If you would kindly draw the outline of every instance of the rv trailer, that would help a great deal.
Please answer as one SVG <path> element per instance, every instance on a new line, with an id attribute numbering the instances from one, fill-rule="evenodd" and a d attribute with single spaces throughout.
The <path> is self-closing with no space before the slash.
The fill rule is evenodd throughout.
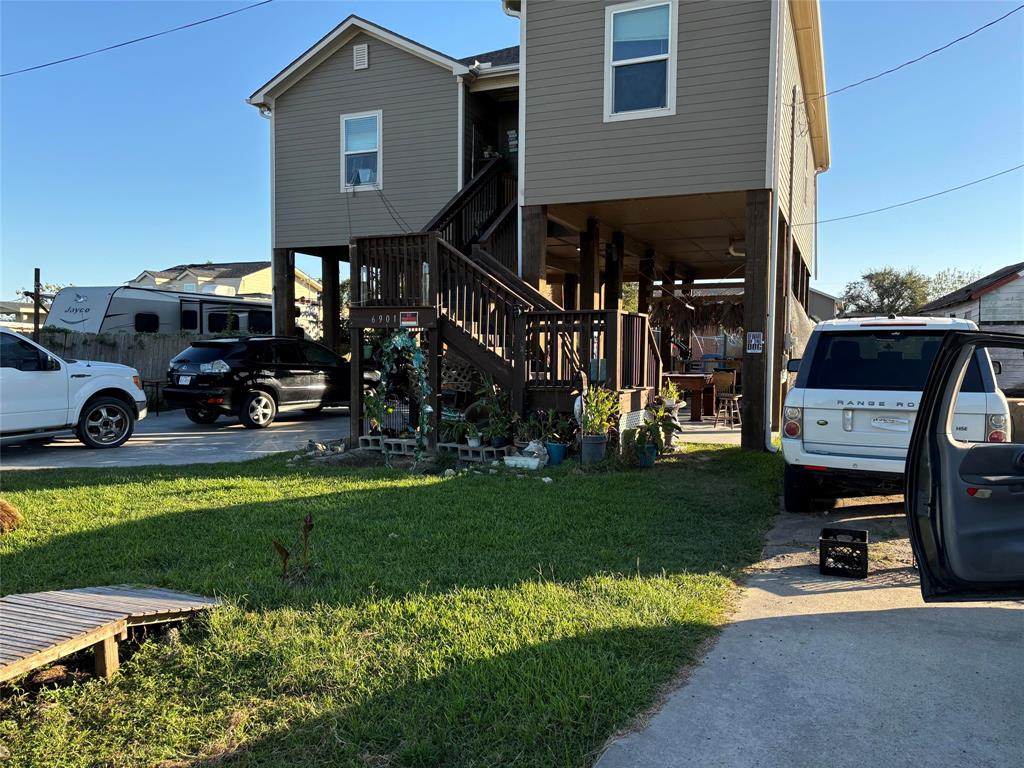
<path id="1" fill-rule="evenodd" d="M 156 289 L 114 286 L 110 287 L 70 287 L 60 290 L 52 301 L 45 327 L 88 333 L 185 333 L 206 334 L 232 331 L 263 334 L 272 332 L 271 300 L 262 298 L 239 296 L 227 297 L 214 294 L 167 291 Z"/>

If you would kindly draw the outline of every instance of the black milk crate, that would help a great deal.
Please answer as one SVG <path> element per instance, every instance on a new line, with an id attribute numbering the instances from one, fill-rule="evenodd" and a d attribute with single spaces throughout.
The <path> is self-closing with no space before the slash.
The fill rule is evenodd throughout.
<path id="1" fill-rule="evenodd" d="M 866 578 L 868 574 L 868 530 L 863 530 L 825 527 L 821 531 L 819 541 L 819 570 L 821 574 L 853 578 Z"/>

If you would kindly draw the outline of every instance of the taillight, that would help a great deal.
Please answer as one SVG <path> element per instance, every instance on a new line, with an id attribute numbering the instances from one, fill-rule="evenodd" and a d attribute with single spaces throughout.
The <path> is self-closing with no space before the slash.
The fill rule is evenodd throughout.
<path id="1" fill-rule="evenodd" d="M 802 428 L 802 408 L 792 407 L 786 407 L 784 410 L 784 415 L 783 436 L 789 438 L 796 438 L 800 436 Z"/>
<path id="2" fill-rule="evenodd" d="M 1002 414 L 987 414 L 987 441 L 1001 443 L 1007 441 L 1006 426 L 1007 428 L 1007 417 Z"/>

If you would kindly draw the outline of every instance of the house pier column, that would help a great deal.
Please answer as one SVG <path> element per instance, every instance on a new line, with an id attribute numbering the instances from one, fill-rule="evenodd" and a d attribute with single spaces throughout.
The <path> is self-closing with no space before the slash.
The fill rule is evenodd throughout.
<path id="1" fill-rule="evenodd" d="M 622 303 L 622 281 L 624 254 L 624 236 L 622 232 L 613 232 L 612 242 L 607 245 L 606 250 L 605 263 L 604 308 L 608 310 L 620 310 Z"/>
<path id="2" fill-rule="evenodd" d="M 547 227 L 547 206 L 524 206 L 522 210 L 522 224 L 523 234 L 521 276 L 525 281 L 543 293 L 545 288 Z"/>
<path id="3" fill-rule="evenodd" d="M 664 372 L 673 372 L 672 359 L 672 339 L 673 331 L 670 316 L 674 310 L 675 298 L 676 264 L 671 262 L 663 272 L 661 280 L 661 287 L 664 318 L 662 324 L 659 350 L 661 355 Z"/>
<path id="4" fill-rule="evenodd" d="M 293 250 L 276 248 L 272 250 L 272 282 L 274 325 L 274 334 L 281 336 L 294 336 L 295 324 L 295 255 Z"/>
<path id="5" fill-rule="evenodd" d="M 600 259 L 598 253 L 600 236 L 598 219 L 592 217 L 587 219 L 586 230 L 580 233 L 580 294 L 579 309 L 584 310 L 592 310 L 600 307 L 599 291 L 600 287 Z"/>
<path id="6" fill-rule="evenodd" d="M 773 286 L 769 286 L 769 272 L 770 246 L 773 230 L 771 219 L 771 190 L 749 190 L 747 194 L 746 215 L 746 260 L 744 276 L 744 295 L 743 312 L 745 337 L 742 367 L 742 448 L 750 450 L 764 450 L 766 362 L 772 351 L 762 347 L 767 334 L 768 295 Z M 762 352 L 746 352 L 752 334 L 761 334 Z"/>
<path id="7" fill-rule="evenodd" d="M 638 299 L 638 312 L 646 315 L 649 311 L 653 288 L 653 282 L 655 270 L 655 255 L 653 249 L 646 249 L 644 255 L 639 262 Z"/>
<path id="8" fill-rule="evenodd" d="M 577 295 L 579 279 L 578 281 L 578 275 L 571 273 L 566 273 L 563 280 L 562 301 L 562 307 L 567 310 L 572 311 L 577 309 L 578 305 Z"/>
<path id="9" fill-rule="evenodd" d="M 338 352 L 340 345 L 341 306 L 339 262 L 336 256 L 322 256 L 322 282 L 321 309 L 323 326 L 322 339 L 323 344 L 333 351 Z"/>

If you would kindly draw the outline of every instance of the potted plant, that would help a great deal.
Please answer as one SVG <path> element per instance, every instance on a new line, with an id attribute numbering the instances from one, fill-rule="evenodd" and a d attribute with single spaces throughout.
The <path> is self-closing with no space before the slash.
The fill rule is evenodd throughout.
<path id="1" fill-rule="evenodd" d="M 608 439 L 608 432 L 614 418 L 618 413 L 618 403 L 615 393 L 602 387 L 590 387 L 582 397 L 582 436 L 581 463 L 588 464 L 599 462 L 605 457 Z"/>
<path id="2" fill-rule="evenodd" d="M 489 421 L 482 431 L 482 437 L 488 441 L 493 448 L 500 448 L 509 445 L 509 433 L 511 429 L 511 420 L 503 414 L 492 412 Z"/>
<path id="3" fill-rule="evenodd" d="M 670 409 L 675 407 L 680 395 L 679 387 L 670 379 L 667 378 L 660 392 L 660 397 L 665 407 Z"/>
<path id="4" fill-rule="evenodd" d="M 636 454 L 638 466 L 642 468 L 653 467 L 658 454 L 663 452 L 664 448 L 663 435 L 661 427 L 655 420 L 644 424 L 636 428 L 633 441 L 633 446 Z"/>
<path id="5" fill-rule="evenodd" d="M 492 447 L 499 448 L 508 445 L 513 424 L 513 420 L 509 395 L 500 389 L 490 377 L 485 377 L 483 385 L 477 392 L 483 405 L 488 412 L 488 422 L 482 433 L 483 438 L 489 441 Z"/>
<path id="6" fill-rule="evenodd" d="M 481 434 L 479 429 L 475 423 L 467 423 L 466 432 L 466 439 L 467 443 L 470 448 L 479 448 L 481 445 Z"/>
<path id="7" fill-rule="evenodd" d="M 466 439 L 469 427 L 469 423 L 461 419 L 443 419 L 439 427 L 439 436 L 442 442 L 449 443 L 462 443 Z"/>
<path id="8" fill-rule="evenodd" d="M 573 424 L 567 417 L 557 414 L 555 410 L 551 408 L 548 412 L 544 427 L 545 446 L 547 450 L 550 464 L 557 465 L 564 461 L 574 432 Z"/>
<path id="9" fill-rule="evenodd" d="M 675 431 L 677 425 L 673 415 L 669 412 L 665 406 L 648 408 L 647 418 L 650 423 L 657 425 L 661 432 L 663 445 L 658 452 L 662 453 L 673 447 Z"/>

